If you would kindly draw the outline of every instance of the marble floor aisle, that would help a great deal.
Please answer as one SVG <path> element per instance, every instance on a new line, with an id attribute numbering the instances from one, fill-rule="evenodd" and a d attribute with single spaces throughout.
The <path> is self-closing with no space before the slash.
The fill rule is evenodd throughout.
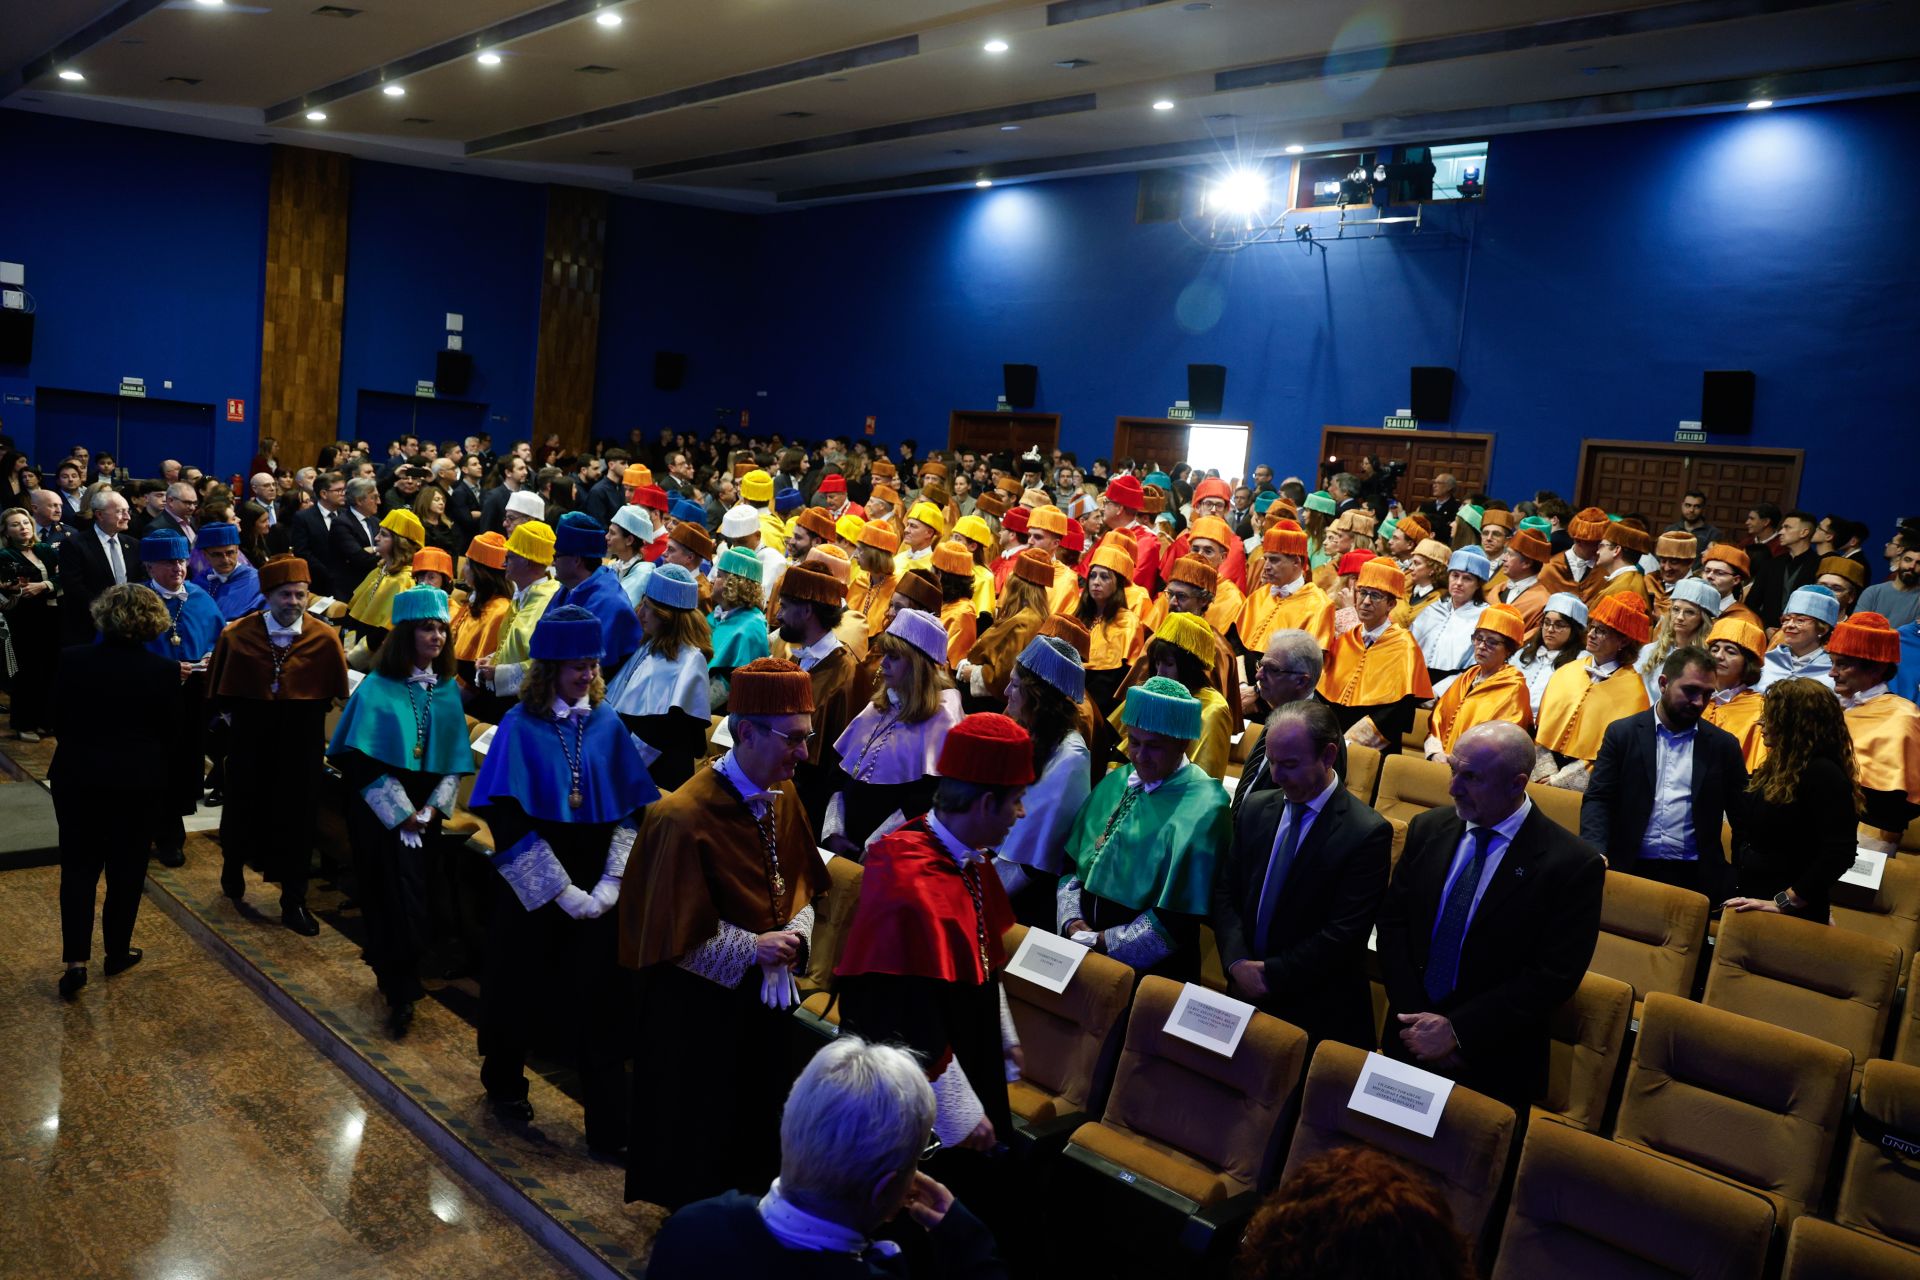
<path id="1" fill-rule="evenodd" d="M 57 869 L 0 872 L 0 1223 L 0 1277 L 151 1277 L 169 1279 L 552 1276 L 567 1274 L 539 1246 L 478 1196 L 150 901 L 143 903 L 136 938 L 147 959 L 125 974 L 104 978 L 96 956 L 90 983 L 72 1005 L 58 999 Z"/>

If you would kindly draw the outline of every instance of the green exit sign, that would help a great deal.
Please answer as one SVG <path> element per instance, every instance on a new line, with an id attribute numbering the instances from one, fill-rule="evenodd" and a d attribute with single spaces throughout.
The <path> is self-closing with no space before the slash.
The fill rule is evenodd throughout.
<path id="1" fill-rule="evenodd" d="M 1383 418 L 1383 428 L 1387 430 L 1412 431 L 1417 431 L 1419 427 L 1418 419 L 1410 416 L 1390 416 Z"/>

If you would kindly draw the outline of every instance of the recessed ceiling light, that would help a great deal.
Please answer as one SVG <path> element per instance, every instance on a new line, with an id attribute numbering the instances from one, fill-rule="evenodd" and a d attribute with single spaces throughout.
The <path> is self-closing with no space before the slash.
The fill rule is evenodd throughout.
<path id="1" fill-rule="evenodd" d="M 1007 132 L 1017 131 L 1022 127 L 1017 124 L 1004 124 L 1000 127 L 1000 131 Z"/>
<path id="2" fill-rule="evenodd" d="M 611 10 L 603 10 L 597 14 L 595 21 L 601 26 L 609 28 L 620 26 L 623 20 L 620 14 Z"/>
<path id="3" fill-rule="evenodd" d="M 983 178 L 976 180 L 974 186 L 979 189 L 984 189 L 992 187 L 994 183 L 989 179 Z"/>
<path id="4" fill-rule="evenodd" d="M 201 6 L 211 8 L 217 8 L 224 7 L 225 0 L 197 0 Z"/>
<path id="5" fill-rule="evenodd" d="M 1290 144 L 1285 147 L 1286 154 L 1302 154 L 1305 148 L 1299 144 Z"/>
<path id="6" fill-rule="evenodd" d="M 58 72 L 58 78 L 65 81 L 74 82 L 79 82 L 85 79 L 84 75 L 80 71 L 69 69 L 63 69 Z"/>
<path id="7" fill-rule="evenodd" d="M 1750 110 L 1754 110 L 1770 108 L 1774 105 L 1773 101 L 1769 99 L 1756 99 L 1746 103 L 1746 109 Z"/>
<path id="8" fill-rule="evenodd" d="M 389 84 L 384 87 L 382 91 L 386 96 L 393 97 L 400 97 L 404 96 L 406 91 L 404 87 L 398 84 Z"/>
<path id="9" fill-rule="evenodd" d="M 502 60 L 498 53 L 491 51 L 479 53 L 477 60 L 480 65 L 491 67 L 499 65 Z"/>
<path id="10" fill-rule="evenodd" d="M 328 117 L 324 111 L 315 109 L 305 113 L 305 117 L 308 121 L 318 123 L 326 121 Z"/>
<path id="11" fill-rule="evenodd" d="M 1152 108 L 1156 111 L 1169 111 L 1173 110 L 1175 105 L 1173 101 L 1169 99 L 1160 99 L 1152 102 Z"/>
<path id="12" fill-rule="evenodd" d="M 997 54 L 1007 52 L 1010 47 L 1006 41 L 999 39 L 990 39 L 982 46 L 985 52 Z"/>

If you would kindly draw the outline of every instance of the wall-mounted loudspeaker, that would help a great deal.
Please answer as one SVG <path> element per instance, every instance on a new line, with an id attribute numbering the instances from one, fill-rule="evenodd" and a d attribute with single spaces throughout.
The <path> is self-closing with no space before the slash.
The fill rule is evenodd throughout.
<path id="1" fill-rule="evenodd" d="M 0 311 L 0 365 L 25 365 L 30 363 L 32 358 L 35 314 L 21 310 L 7 309 Z"/>
<path id="2" fill-rule="evenodd" d="M 1033 407 L 1036 403 L 1038 370 L 1035 364 L 1003 364 L 1004 397 L 1009 407 L 1025 409 Z"/>
<path id="3" fill-rule="evenodd" d="M 1197 417 L 1215 417 L 1222 413 L 1226 367 L 1214 364 L 1188 364 L 1188 401 L 1190 409 Z"/>
<path id="4" fill-rule="evenodd" d="M 1456 372 L 1450 367 L 1415 366 L 1411 370 L 1410 404 L 1412 417 L 1423 422 L 1449 422 Z"/>
<path id="5" fill-rule="evenodd" d="M 1755 390 L 1755 374 L 1746 370 L 1708 371 L 1703 372 L 1701 419 L 1702 429 L 1709 433 L 1732 434 L 1748 434 L 1751 429 Z"/>
<path id="6" fill-rule="evenodd" d="M 466 351 L 442 350 L 436 357 L 435 390 L 437 394 L 456 397 L 465 395 L 468 391 L 472 372 L 472 358 Z"/>
<path id="7" fill-rule="evenodd" d="M 654 357 L 654 386 L 656 390 L 669 391 L 681 389 L 686 373 L 687 359 L 685 353 L 657 350 Z"/>

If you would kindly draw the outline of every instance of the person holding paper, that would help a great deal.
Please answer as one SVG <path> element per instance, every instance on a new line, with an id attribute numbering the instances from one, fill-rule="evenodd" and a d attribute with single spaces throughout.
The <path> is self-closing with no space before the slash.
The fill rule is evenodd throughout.
<path id="1" fill-rule="evenodd" d="M 245 892 L 244 866 L 249 861 L 268 869 L 280 885 L 281 923 L 304 936 L 317 936 L 320 926 L 306 906 L 308 870 L 323 775 L 324 719 L 336 699 L 347 697 L 347 666 L 337 631 L 305 616 L 311 572 L 304 560 L 284 555 L 269 560 L 258 573 L 267 608 L 226 625 L 210 659 L 207 686 L 211 709 L 230 718 L 227 800 L 221 812 L 222 892 L 238 904 Z"/>
<path id="2" fill-rule="evenodd" d="M 636 1058 L 625 1196 L 674 1208 L 737 1187 L 759 1188 L 775 1170 L 781 1100 L 790 1081 L 791 1008 L 798 1001 L 792 973 L 805 965 L 816 898 L 828 888 L 828 875 L 792 779 L 796 764 L 806 759 L 814 731 L 814 697 L 807 673 L 791 662 L 767 657 L 735 669 L 729 696 L 731 750 L 647 810 L 619 898 L 620 964 L 638 971 L 638 1020 L 643 1051 Z"/>
<path id="3" fill-rule="evenodd" d="M 609 1155 L 626 1144 L 622 1042 L 630 1013 L 624 976 L 616 964 L 618 929 L 614 908 L 637 832 L 639 812 L 660 795 L 619 715 L 605 702 L 599 664 L 605 641 L 604 622 L 582 606 L 563 604 L 546 609 L 532 636 L 530 665 L 518 701 L 497 726 L 467 806 L 491 828 L 496 872 L 480 1023 L 481 1078 L 494 1113 L 521 1124 L 533 1119 L 523 1065 L 545 1008 L 571 1036 L 583 1084 L 586 1140 L 593 1151 Z"/>
<path id="4" fill-rule="evenodd" d="M 1576 990 L 1592 956 L 1598 932 L 1606 863 L 1597 851 L 1535 809 L 1526 791 L 1534 746 L 1521 727 L 1504 721 L 1478 725 L 1461 736 L 1451 756 L 1453 804 L 1415 816 L 1383 903 L 1378 926 L 1378 949 L 1389 1006 L 1381 1052 L 1440 1074 L 1514 1107 L 1522 1118 L 1547 1081 L 1551 1016 Z"/>
<path id="5" fill-rule="evenodd" d="M 1366 1049 L 1374 1044 L 1373 1010 L 1365 965 L 1369 932 L 1389 880 L 1391 832 L 1388 822 L 1344 789 L 1334 767 L 1342 739 L 1337 719 L 1326 705 L 1302 699 L 1279 707 L 1267 722 L 1267 767 L 1277 787 L 1251 796 L 1235 818 L 1233 843 L 1213 888 L 1210 919 L 1233 994 L 1307 1031 L 1314 1042 L 1331 1039 Z"/>
<path id="6" fill-rule="evenodd" d="M 1127 691 L 1124 713 L 1130 763 L 1105 774 L 1078 815 L 1067 840 L 1067 855 L 1074 868 L 1062 879 L 1055 898 L 1059 933 L 1112 956 L 1139 972 L 1183 980 L 1198 978 L 1198 930 L 1209 909 L 1216 859 L 1232 838 L 1227 794 L 1215 780 L 1185 757 L 1191 744 L 1201 733 L 1201 703 L 1175 680 L 1156 675 Z"/>
<path id="7" fill-rule="evenodd" d="M 662 563 L 648 577 L 638 614 L 642 644 L 611 685 L 606 699 L 630 731 L 656 785 L 671 792 L 691 777 L 705 752 L 710 723 L 709 661 L 713 648 L 708 619 L 698 610 L 698 583 L 683 566 Z"/>
<path id="8" fill-rule="evenodd" d="M 1028 733 L 1005 715 L 982 713 L 964 717 L 945 737 L 937 761 L 939 780 L 930 812 L 872 843 L 865 858 L 860 897 L 836 970 L 844 1031 L 875 1041 L 902 1044 L 915 1052 L 933 1084 L 938 1106 L 934 1129 L 945 1145 L 986 1151 L 1011 1131 L 1007 1094 L 1008 1062 L 1018 1066 L 1018 1041 L 999 979 L 1009 960 L 1001 939 L 1014 922 L 1012 907 L 988 859 L 1022 813 L 1022 795 L 1034 779 Z"/>
<path id="9" fill-rule="evenodd" d="M 226 620 L 208 592 L 186 578 L 192 548 L 184 534 L 168 529 L 155 529 L 140 540 L 140 558 L 149 578 L 142 585 L 157 595 L 169 614 L 169 626 L 145 645 L 149 651 L 179 664 L 183 712 L 175 723 L 175 747 L 164 763 L 171 780 L 154 828 L 155 858 L 167 868 L 184 866 L 185 816 L 194 812 L 201 797 L 206 768 L 207 718 L 205 708 L 207 663 Z"/>
<path id="10" fill-rule="evenodd" d="M 348 700 L 326 752 L 353 795 L 346 805 L 357 889 L 367 931 L 366 957 L 390 1009 L 389 1028 L 397 1038 L 411 1026 L 414 1002 L 424 995 L 417 973 L 430 928 L 425 918 L 427 849 L 438 839 L 441 821 L 453 812 L 459 776 L 474 772 L 469 735 L 454 680 L 447 595 L 433 587 L 415 587 L 393 597 L 389 629 L 369 672 Z"/>

